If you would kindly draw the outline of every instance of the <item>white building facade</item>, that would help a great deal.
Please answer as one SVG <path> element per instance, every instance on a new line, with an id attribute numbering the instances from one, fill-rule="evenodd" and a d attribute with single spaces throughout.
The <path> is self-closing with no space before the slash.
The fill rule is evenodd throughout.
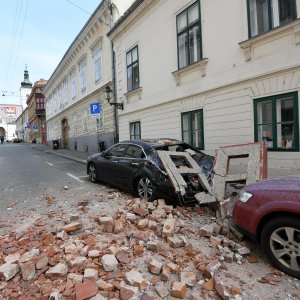
<path id="1" fill-rule="evenodd" d="M 124 103 L 124 111 L 119 113 L 120 140 L 139 138 L 160 138 L 165 137 L 181 139 L 211 154 L 220 146 L 265 141 L 268 147 L 268 162 L 269 170 L 287 169 L 297 173 L 300 169 L 299 136 L 300 54 L 300 0 L 230 0 L 226 1 L 188 0 L 175 1 L 171 0 L 138 0 L 112 29 L 108 34 L 113 44 L 116 57 L 116 76 L 118 101 Z"/>
<path id="2" fill-rule="evenodd" d="M 107 147 L 113 144 L 115 136 L 114 109 L 105 101 L 103 96 L 104 90 L 107 85 L 112 85 L 112 50 L 111 43 L 106 35 L 113 22 L 118 19 L 131 4 L 134 0 L 117 0 L 113 1 L 103 0 L 100 4 L 72 43 L 59 64 L 51 76 L 43 91 L 45 96 L 46 108 L 47 136 L 48 144 L 58 139 L 61 147 L 81 151 L 86 151 L 93 152 L 98 150 L 99 146 L 99 141 L 104 141 Z M 91 113 L 91 104 L 96 103 L 101 105 L 101 114 L 96 116 Z"/>

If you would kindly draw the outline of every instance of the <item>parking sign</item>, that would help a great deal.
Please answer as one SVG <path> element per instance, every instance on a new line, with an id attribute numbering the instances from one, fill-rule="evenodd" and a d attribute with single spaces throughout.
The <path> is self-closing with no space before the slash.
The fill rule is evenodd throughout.
<path id="1" fill-rule="evenodd" d="M 90 106 L 90 113 L 93 115 L 100 115 L 101 113 L 101 103 L 91 103 Z"/>

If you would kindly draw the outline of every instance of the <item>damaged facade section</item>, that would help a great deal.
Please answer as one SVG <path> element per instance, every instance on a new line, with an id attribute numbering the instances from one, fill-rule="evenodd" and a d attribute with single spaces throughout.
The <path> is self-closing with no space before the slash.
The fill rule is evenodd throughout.
<path id="1" fill-rule="evenodd" d="M 187 189 L 192 180 L 198 180 L 201 187 L 198 192 L 195 192 L 194 197 L 200 204 L 210 203 L 224 200 L 226 193 L 227 185 L 236 183 L 249 184 L 265 178 L 267 174 L 267 149 L 265 143 L 252 143 L 248 144 L 228 146 L 224 147 L 220 147 L 217 151 L 214 163 L 214 168 L 208 176 L 193 158 L 191 153 L 187 151 L 183 152 L 162 151 L 158 151 L 159 156 L 171 182 L 177 194 L 179 195 L 184 205 L 187 203 Z M 242 169 L 238 167 L 237 159 L 245 159 L 243 168 L 247 171 L 241 172 L 229 173 L 229 165 L 236 162 L 237 170 Z M 212 176 L 212 182 L 209 181 Z"/>

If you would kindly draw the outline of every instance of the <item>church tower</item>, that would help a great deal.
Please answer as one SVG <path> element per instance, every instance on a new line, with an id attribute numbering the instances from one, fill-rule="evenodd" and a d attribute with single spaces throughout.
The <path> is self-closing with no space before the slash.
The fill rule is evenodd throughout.
<path id="1" fill-rule="evenodd" d="M 20 92 L 20 99 L 23 111 L 27 106 L 27 102 L 26 104 L 27 98 L 30 94 L 32 89 L 32 84 L 29 79 L 29 74 L 27 69 L 27 65 L 25 65 L 24 75 L 24 79 L 21 83 Z"/>

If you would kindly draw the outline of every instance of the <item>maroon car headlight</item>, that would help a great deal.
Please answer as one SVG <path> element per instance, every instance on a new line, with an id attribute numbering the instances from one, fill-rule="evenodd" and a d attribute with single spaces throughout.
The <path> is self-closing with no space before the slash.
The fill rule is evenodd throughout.
<path id="1" fill-rule="evenodd" d="M 246 203 L 252 196 L 252 194 L 251 193 L 244 190 L 242 190 L 239 196 L 239 200 L 244 203 Z"/>

